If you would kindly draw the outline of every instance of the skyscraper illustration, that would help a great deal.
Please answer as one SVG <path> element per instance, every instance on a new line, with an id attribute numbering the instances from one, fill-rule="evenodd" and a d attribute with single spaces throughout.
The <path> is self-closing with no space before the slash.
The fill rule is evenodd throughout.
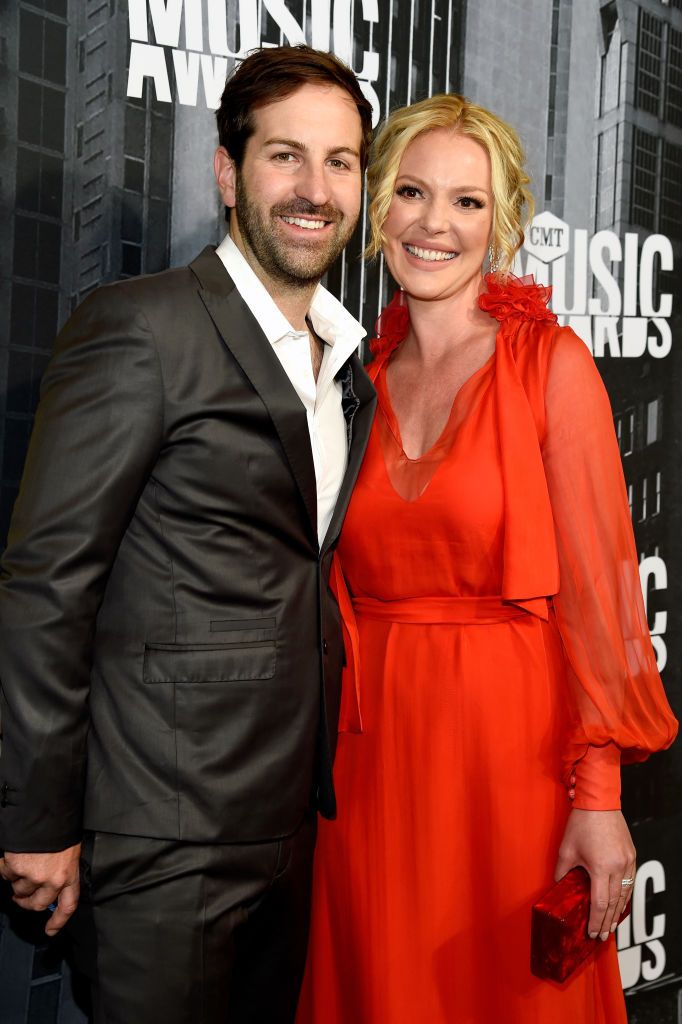
<path id="1" fill-rule="evenodd" d="M 636 235 L 636 260 L 648 238 L 666 238 L 673 257 L 654 259 L 652 312 L 643 308 L 638 261 L 634 316 L 647 317 L 653 341 L 638 357 L 622 357 L 622 331 L 596 360 L 611 398 L 654 641 L 667 692 L 678 710 L 682 701 L 682 637 L 673 617 L 682 600 L 682 481 L 679 470 L 682 430 L 680 333 L 682 280 L 675 270 L 682 255 L 682 0 L 339 0 L 333 4 L 312 0 L 225 0 L 225 56 L 208 55 L 209 41 L 222 36 L 211 19 L 222 5 L 200 2 L 200 23 L 188 34 L 185 3 L 178 42 L 163 47 L 172 96 L 161 96 L 153 75 L 145 76 L 139 95 L 128 95 L 132 18 L 146 15 L 150 45 L 158 27 L 151 14 L 176 5 L 127 0 L 18 0 L 4 5 L 0 30 L 0 172 L 4 213 L 0 251 L 0 551 L 4 542 L 25 456 L 40 382 L 57 330 L 89 292 L 104 283 L 189 262 L 207 243 L 218 243 L 226 228 L 210 165 L 217 141 L 213 111 L 198 86 L 196 103 L 177 93 L 177 60 L 191 71 L 196 35 L 213 67 L 230 71 L 248 33 L 240 20 L 247 14 L 256 45 L 276 45 L 303 36 L 311 44 L 340 51 L 373 93 L 378 115 L 438 92 L 457 91 L 498 113 L 518 129 L 527 153 L 536 208 L 587 234 Z M 654 864 L 638 918 L 619 940 L 628 974 L 630 1020 L 682 1021 L 682 921 L 664 910 L 680 904 L 682 887 L 671 869 L 682 832 L 679 799 L 682 758 L 675 749 L 625 773 L 624 800 L 642 862 Z M 4 1024 L 81 1024 L 59 955 L 47 955 L 37 936 L 9 924 L 7 902 L 0 907 L 0 1018 Z M 369 264 L 361 258 L 369 236 L 366 202 L 353 238 L 325 282 L 369 331 L 395 286 L 381 257 Z M 625 258 L 610 262 L 610 270 L 626 303 Z M 667 355 L 656 343 L 667 329 L 673 339 Z M 603 294 L 590 273 L 589 299 Z"/>

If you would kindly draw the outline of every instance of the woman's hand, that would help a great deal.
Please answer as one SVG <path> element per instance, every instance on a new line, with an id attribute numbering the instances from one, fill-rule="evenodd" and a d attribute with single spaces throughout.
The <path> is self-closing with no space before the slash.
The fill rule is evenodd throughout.
<path id="1" fill-rule="evenodd" d="M 598 811 L 573 809 L 570 814 L 560 848 L 555 873 L 557 881 L 575 866 L 581 865 L 588 871 L 591 881 L 591 903 L 588 932 L 592 938 L 600 937 L 604 942 L 616 928 L 619 919 L 632 894 L 633 885 L 622 886 L 622 879 L 634 879 L 636 868 L 636 852 L 626 823 L 620 811 Z"/>

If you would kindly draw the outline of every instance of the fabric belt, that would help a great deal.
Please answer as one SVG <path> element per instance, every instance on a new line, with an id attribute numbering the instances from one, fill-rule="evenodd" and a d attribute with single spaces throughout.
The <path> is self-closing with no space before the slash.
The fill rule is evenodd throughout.
<path id="1" fill-rule="evenodd" d="M 351 597 L 352 606 L 356 616 L 395 623 L 416 624 L 490 624 L 504 622 L 525 616 L 526 612 L 517 606 L 505 602 L 498 596 L 466 597 L 418 597 L 387 601 L 371 598 Z"/>
<path id="2" fill-rule="evenodd" d="M 508 622 L 534 613 L 544 620 L 548 619 L 548 601 L 544 598 L 535 599 L 531 612 L 526 601 L 522 605 L 503 601 L 502 596 L 466 597 L 420 597 L 390 601 L 384 601 L 363 597 L 351 597 L 340 566 L 339 555 L 335 554 L 332 564 L 330 583 L 339 604 L 343 628 L 346 665 L 344 669 L 339 724 L 339 732 L 362 733 L 360 644 L 357 619 L 373 619 L 390 623 L 423 624 L 458 624 L 481 625 Z"/>

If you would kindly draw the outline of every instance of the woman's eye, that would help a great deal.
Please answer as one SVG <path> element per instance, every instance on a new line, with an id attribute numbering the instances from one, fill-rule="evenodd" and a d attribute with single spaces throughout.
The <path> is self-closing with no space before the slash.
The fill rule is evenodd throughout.
<path id="1" fill-rule="evenodd" d="M 422 194 L 420 189 L 416 186 L 404 185 L 398 188 L 397 193 L 400 196 L 409 199 L 413 199 L 418 197 Z"/>
<path id="2" fill-rule="evenodd" d="M 334 158 L 330 162 L 331 166 L 335 169 L 341 169 L 343 170 L 348 169 L 348 165 L 343 160 Z"/>
<path id="3" fill-rule="evenodd" d="M 474 197 L 468 196 L 461 196 L 458 201 L 460 206 L 465 209 L 482 209 L 484 205 L 482 201 Z"/>

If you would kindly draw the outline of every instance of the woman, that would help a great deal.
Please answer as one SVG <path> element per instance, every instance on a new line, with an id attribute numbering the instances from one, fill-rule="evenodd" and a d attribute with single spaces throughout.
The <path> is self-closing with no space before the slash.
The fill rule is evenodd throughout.
<path id="1" fill-rule="evenodd" d="M 348 668 L 335 773 L 340 818 L 322 827 L 318 848 L 309 962 L 298 1024 L 614 1024 L 626 1020 L 613 931 L 631 892 L 636 856 L 619 805 L 621 760 L 637 761 L 672 742 L 676 729 L 655 667 L 640 590 L 636 555 L 608 399 L 587 347 L 547 309 L 548 290 L 507 275 L 522 238 L 521 215 L 530 202 L 519 139 L 500 119 L 458 96 L 438 96 L 393 113 L 377 139 L 369 175 L 373 253 L 380 247 L 402 291 L 381 316 L 371 371 L 379 397 L 379 411 L 340 542 L 335 577 L 348 638 Z M 591 934 L 601 937 L 596 954 L 562 986 L 534 978 L 529 971 L 530 906 L 576 863 L 588 868 L 592 881 Z"/>

